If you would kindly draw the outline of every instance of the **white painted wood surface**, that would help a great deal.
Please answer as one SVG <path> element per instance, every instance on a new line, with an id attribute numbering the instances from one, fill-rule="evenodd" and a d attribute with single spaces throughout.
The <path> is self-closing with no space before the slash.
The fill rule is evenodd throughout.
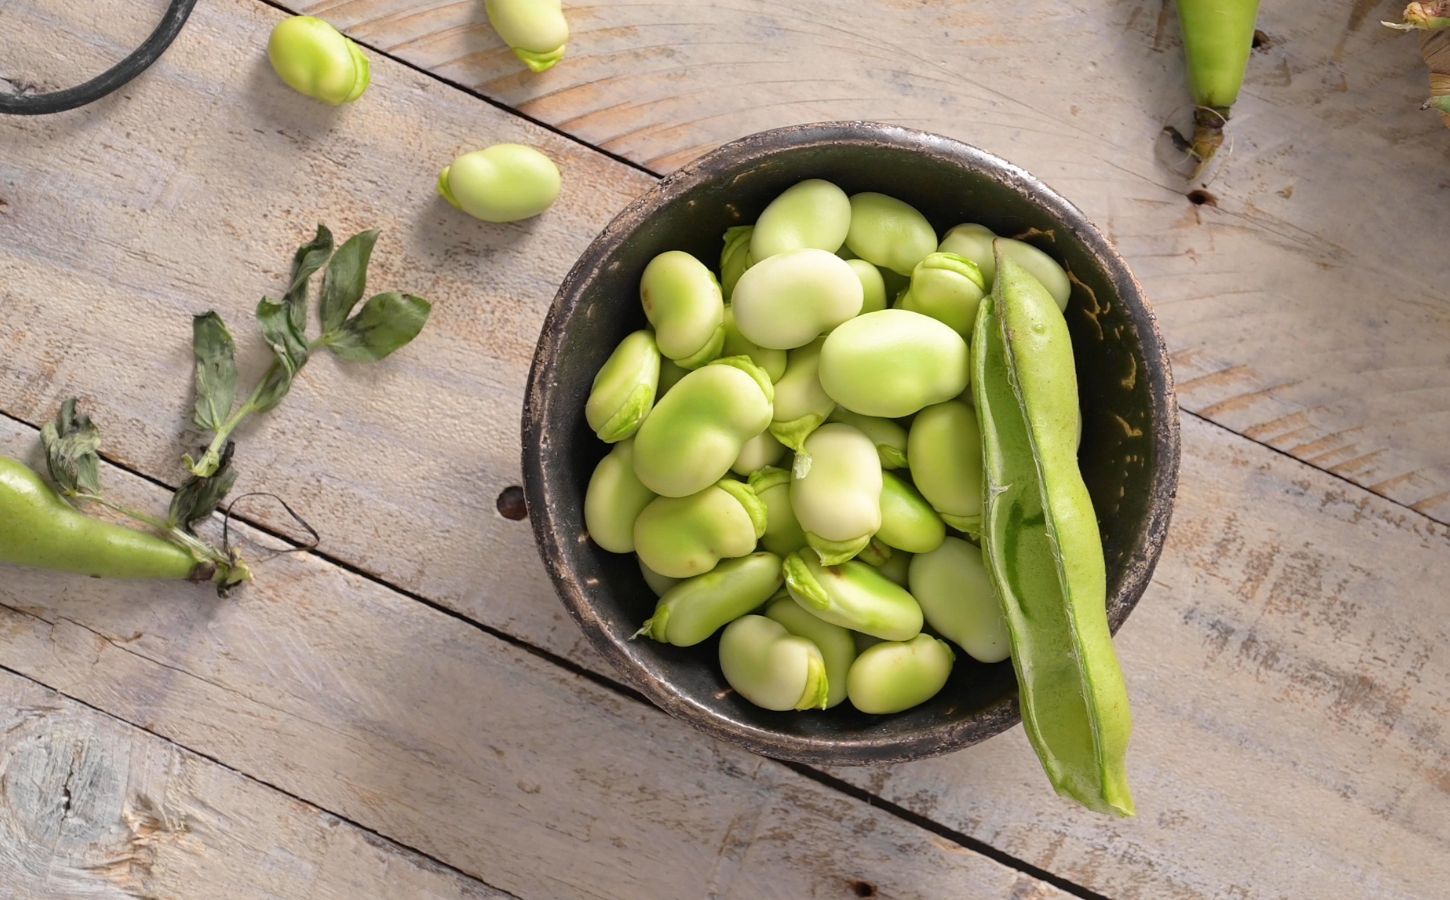
<path id="1" fill-rule="evenodd" d="M 0 123 L 0 411 L 36 426 L 71 392 L 89 402 L 117 462 L 164 483 L 176 482 L 187 396 L 189 314 L 213 306 L 228 315 L 254 373 L 264 358 L 247 318 L 258 294 L 278 290 L 291 249 L 318 218 L 342 231 L 382 224 L 373 285 L 413 289 L 435 300 L 435 319 L 418 344 L 381 366 L 360 370 L 317 360 L 283 408 L 244 435 L 243 488 L 274 490 L 296 502 L 324 533 L 327 555 L 510 636 L 602 672 L 542 577 L 525 523 L 502 520 L 493 497 L 517 478 L 517 409 L 535 334 L 557 281 L 596 230 L 650 178 L 383 58 L 364 103 L 332 112 L 282 89 L 257 53 L 279 12 L 249 0 L 204 0 L 177 45 L 145 80 L 91 109 L 48 120 Z M 891 896 L 1047 891 L 1040 883 L 789 770 L 711 743 L 654 711 L 403 595 L 311 556 L 267 563 L 259 585 L 224 605 L 185 587 L 112 586 L 4 569 L 0 583 L 0 663 L 511 892 L 542 897 L 597 883 L 599 891 L 841 896 L 858 879 Z M 1328 895 L 1353 883 L 1368 896 L 1430 896 L 1450 877 L 1441 848 L 1450 842 L 1447 712 L 1450 535 L 1444 527 L 1202 421 L 1186 420 L 1184 477 L 1170 549 L 1121 644 L 1138 715 L 1132 762 L 1141 818 L 1116 825 L 1076 813 L 1050 795 L 1018 731 L 956 756 L 896 769 L 837 773 L 915 813 L 1091 889 L 1115 896 Z M 1314 435 L 1347 421 L 1420 467 L 1386 495 L 1410 504 L 1446 455 L 1442 384 L 1446 310 L 1426 264 L 1383 264 L 1384 223 L 1370 217 L 1364 240 L 1328 261 L 1280 234 L 1308 192 L 1318 210 L 1361 209 L 1353 184 L 1323 148 L 1281 147 L 1280 153 L 1328 172 L 1260 216 L 1232 210 L 1275 163 L 1233 157 L 1199 223 L 1165 176 L 1115 175 L 1103 159 L 1134 168 L 1130 147 L 1099 147 L 1105 128 L 1052 131 L 1054 81 L 1022 70 L 987 0 L 979 17 L 954 6 L 942 27 L 971 31 L 959 54 L 996 53 L 965 79 L 903 61 L 905 122 L 974 138 L 945 108 L 977 109 L 994 148 L 1044 175 L 1108 227 L 1160 306 L 1190 404 L 1232 387 L 1233 373 L 1191 383 L 1222 365 L 1251 367 L 1244 384 L 1281 374 L 1337 396 L 1298 425 Z M 550 215 L 523 227 L 487 227 L 460 217 L 432 196 L 432 175 L 453 153 L 500 139 L 536 143 L 561 162 L 566 193 Z M 663 168 L 757 125 L 854 115 L 851 103 L 819 97 L 758 120 L 744 107 L 717 120 L 645 98 L 636 65 L 593 90 L 632 94 L 682 123 L 643 132 L 679 145 Z M 779 54 L 770 23 L 796 12 L 742 1 L 734 14 L 690 5 L 688 29 L 757 28 L 736 44 Z M 609 5 L 582 16 L 654 16 L 622 30 L 575 25 L 583 71 L 591 33 L 636 46 L 679 5 Z M 775 31 L 818 43 L 836 27 L 892 35 L 942 14 L 908 5 L 887 16 Z M 1435 156 L 1438 145 L 1406 138 L 1398 147 L 1353 158 L 1388 193 L 1409 191 L 1400 154 Z M 1089 68 L 1078 85 L 1130 134 L 1149 117 Z M 12 0 L 0 17 L 22 41 L 43 38 L 45 21 Z M 1332 351 L 1369 332 L 1380 359 L 1337 367 Z M 866 85 L 856 60 L 813 51 L 804 61 Z M 1281 297 L 1222 295 L 1216 282 L 1274 284 Z M 34 429 L 4 422 L 0 453 L 31 446 Z M 1244 402 L 1254 417 L 1266 401 L 1305 405 L 1298 387 Z M 160 491 L 112 473 L 113 488 L 159 502 Z M 1148 27 L 1137 18 L 1117 33 L 1126 57 Z M 472 3 L 422 7 L 411 15 L 473 14 Z M 697 29 L 677 53 L 718 53 Z M 334 21 L 377 5 L 359 1 L 326 9 Z M 1345 38 L 1356 66 L 1364 63 L 1362 28 Z M 785 93 L 822 89 L 799 69 Z M 1279 111 L 1249 115 L 1250 101 L 1235 128 L 1273 120 Z M 1178 64 L 1157 52 L 1142 77 Z M 1346 229 L 1322 214 L 1296 227 Z M 1233 406 L 1203 413 L 1237 428 Z M 1423 227 L 1400 245 L 1425 251 Z M 589 120 L 562 124 L 593 140 Z M 690 55 L 679 77 L 705 74 Z M 923 99 L 922 71 L 941 84 Z M 1012 72 L 1013 92 L 990 94 Z"/>
<path id="2" fill-rule="evenodd" d="M 440 866 L 331 815 L 14 674 L 0 670 L 0 894 L 11 900 L 147 897 L 310 898 L 317 900 L 352 900 L 366 895 L 425 900 L 505 898 L 507 894 Z"/>
<path id="3" fill-rule="evenodd" d="M 294 0 L 283 5 L 327 17 L 351 35 L 658 172 L 667 172 L 725 141 L 769 127 L 831 119 L 877 119 L 956 136 L 1026 167 L 1080 206 L 1118 245 L 1156 305 L 1174 359 L 1183 407 L 1448 523 L 1450 508 L 1450 293 L 1442 263 L 1450 237 L 1450 144 L 1436 116 L 1419 110 L 1425 75 L 1413 44 L 1377 24 L 1403 7 L 1403 2 L 1287 0 L 1262 5 L 1260 24 L 1272 43 L 1254 55 L 1230 131 L 1233 152 L 1210 187 L 1218 207 L 1195 207 L 1184 198 L 1190 186 L 1159 162 L 1154 144 L 1163 124 L 1188 109 L 1176 20 L 1168 0 L 1080 0 L 1026 5 L 1019 0 L 734 0 L 730 3 L 568 2 L 571 36 L 566 60 L 542 76 L 529 75 L 490 31 L 480 2 L 418 3 L 411 0 Z"/>

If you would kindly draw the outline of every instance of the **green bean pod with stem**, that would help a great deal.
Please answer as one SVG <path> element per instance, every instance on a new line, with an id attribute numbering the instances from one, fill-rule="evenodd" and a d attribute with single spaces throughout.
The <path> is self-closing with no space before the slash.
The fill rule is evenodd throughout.
<path id="1" fill-rule="evenodd" d="M 1255 0 L 1177 0 L 1178 10 L 1191 92 L 1195 105 L 1194 130 L 1188 151 L 1198 162 L 1193 177 L 1199 175 L 1223 143 L 1223 131 L 1241 89 L 1252 45 L 1259 2 Z"/>

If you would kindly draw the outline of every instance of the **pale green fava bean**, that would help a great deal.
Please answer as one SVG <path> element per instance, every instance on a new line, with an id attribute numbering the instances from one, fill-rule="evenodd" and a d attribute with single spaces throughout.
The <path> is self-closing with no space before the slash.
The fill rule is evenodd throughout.
<path id="1" fill-rule="evenodd" d="M 889 641 L 910 639 L 920 633 L 923 623 L 922 610 L 908 591 L 889 580 L 868 564 L 852 560 L 838 566 L 824 567 L 809 551 L 790 554 L 784 562 L 786 584 L 792 598 L 807 611 L 828 622 Z"/>
<path id="2" fill-rule="evenodd" d="M 682 580 L 661 575 L 645 565 L 643 561 L 638 561 L 642 577 L 649 588 L 658 598 Z"/>
<path id="3" fill-rule="evenodd" d="M 485 10 L 491 25 L 513 52 L 533 72 L 542 72 L 554 66 L 564 55 L 569 34 L 567 22 L 563 14 L 561 0 L 485 0 Z"/>
<path id="4" fill-rule="evenodd" d="M 673 361 L 662 357 L 660 367 L 656 397 L 661 397 L 683 378 L 690 371 L 681 367 Z"/>
<path id="5" fill-rule="evenodd" d="M 723 357 L 747 355 L 755 364 L 763 369 L 772 382 L 778 382 L 785 372 L 787 365 L 787 350 L 764 348 L 751 342 L 741 334 L 735 323 L 733 305 L 726 304 L 724 312 L 724 339 L 721 351 Z"/>
<path id="6" fill-rule="evenodd" d="M 499 144 L 461 155 L 441 171 L 437 184 L 438 193 L 454 207 L 478 219 L 492 223 L 507 223 L 539 215 L 551 206 L 559 195 L 561 180 L 559 170 L 549 158 L 534 148 L 518 144 Z"/>
<path id="7" fill-rule="evenodd" d="M 807 546 L 806 536 L 797 521 L 790 503 L 789 493 L 791 473 L 781 468 L 767 467 L 753 473 L 749 479 L 749 484 L 766 508 L 766 525 L 760 544 L 768 551 L 784 557 Z"/>
<path id="8" fill-rule="evenodd" d="M 640 282 L 640 297 L 646 317 L 655 330 L 657 343 L 662 354 L 686 369 L 696 369 L 719 356 L 724 340 L 724 306 L 720 286 L 712 272 L 696 258 L 682 251 L 666 251 L 653 258 L 646 267 Z"/>
<path id="9" fill-rule="evenodd" d="M 729 685 L 746 700 L 759 707 L 773 711 L 823 709 L 828 701 L 829 689 L 824 657 L 818 647 L 808 639 L 793 635 L 781 624 L 764 616 L 746 615 L 727 625 L 720 639 L 719 655 L 722 672 Z"/>
<path id="10" fill-rule="evenodd" d="M 827 251 L 809 248 L 780 253 L 754 264 L 739 279 L 731 296 L 737 326 L 745 337 L 761 347 L 787 350 L 802 346 L 860 313 L 864 297 L 862 283 L 848 262 Z"/>
<path id="11" fill-rule="evenodd" d="M 908 641 L 879 643 L 864 650 L 852 665 L 848 675 L 848 696 L 853 706 L 867 714 L 889 714 L 903 711 L 921 704 L 936 695 L 946 684 L 954 662 L 954 653 L 945 642 L 926 634 L 921 634 Z"/>
<path id="12" fill-rule="evenodd" d="M 909 566 L 914 555 L 904 552 L 894 552 L 880 565 L 875 567 L 879 573 L 894 583 L 904 588 L 908 587 L 909 581 Z"/>
<path id="13" fill-rule="evenodd" d="M 795 463 L 790 490 L 791 506 L 811 548 L 818 553 L 823 565 L 835 565 L 855 557 L 869 542 L 881 525 L 882 469 L 874 446 L 864 434 L 848 425 L 836 423 L 821 426 L 805 441 Z"/>
<path id="14" fill-rule="evenodd" d="M 954 400 L 938 404 L 921 411 L 913 420 L 908 436 L 908 457 L 915 486 L 949 526 L 973 536 L 979 533 L 981 521 L 983 482 L 981 432 L 974 411 L 964 403 Z"/>
<path id="15" fill-rule="evenodd" d="M 847 697 L 847 674 L 858 653 L 850 630 L 824 621 L 801 608 L 788 594 L 782 594 L 771 600 L 765 611 L 766 616 L 784 626 L 791 634 L 811 641 L 820 651 L 824 659 L 828 690 L 825 708 L 835 707 Z"/>
<path id="16" fill-rule="evenodd" d="M 785 373 L 776 381 L 772 423 L 769 430 L 782 444 L 796 451 L 801 449 L 805 440 L 821 425 L 837 404 L 825 392 L 818 377 L 822 340 L 817 340 L 789 352 Z"/>
<path id="17" fill-rule="evenodd" d="M 918 262 L 937 248 L 936 233 L 923 215 L 913 207 L 895 198 L 875 192 L 865 192 L 850 196 L 851 215 L 846 244 L 859 258 L 902 275 L 909 275 Z"/>
<path id="18" fill-rule="evenodd" d="M 907 429 L 892 419 L 860 415 L 837 405 L 829 417 L 829 421 L 847 424 L 863 432 L 875 444 L 883 469 L 897 469 L 906 467 L 908 463 L 906 454 L 907 444 Z"/>
<path id="19" fill-rule="evenodd" d="M 726 230 L 723 236 L 723 245 L 720 261 L 720 280 L 724 299 L 729 300 L 740 277 L 755 261 L 750 254 L 750 244 L 754 226 L 732 226 Z"/>
<path id="20" fill-rule="evenodd" d="M 886 285 L 879 268 L 864 260 L 852 259 L 847 261 L 861 282 L 863 293 L 862 313 L 868 313 L 887 308 L 888 302 Z"/>
<path id="21" fill-rule="evenodd" d="M 671 588 L 660 598 L 654 612 L 637 633 L 674 646 L 686 647 L 698 644 L 732 621 L 757 609 L 777 591 L 782 581 L 781 560 L 771 553 L 754 553 L 748 556 L 722 562 L 711 571 L 682 581 Z"/>
<path id="22" fill-rule="evenodd" d="M 597 545 L 610 552 L 624 553 L 634 551 L 634 525 L 640 513 L 657 496 L 638 480 L 633 467 L 633 442 L 626 440 L 616 444 L 594 470 L 586 490 L 584 510 L 586 530 Z"/>
<path id="23" fill-rule="evenodd" d="M 836 328 L 826 337 L 821 351 L 819 380 L 826 393 L 841 406 L 864 415 L 891 418 L 905 417 L 933 404 L 958 396 L 968 387 L 969 355 L 967 341 L 946 325 L 928 316 L 900 309 L 889 309 L 862 315 Z"/>
<path id="24" fill-rule="evenodd" d="M 790 250 L 813 248 L 834 253 L 844 244 L 851 217 L 851 205 L 846 193 L 830 182 L 820 179 L 811 179 L 797 183 L 785 191 L 769 204 L 756 221 L 750 244 L 750 256 L 759 261 Z"/>
<path id="25" fill-rule="evenodd" d="M 763 468 L 775 466 L 785 454 L 787 448 L 783 445 L 767 430 L 746 442 L 731 469 L 737 474 L 746 477 Z"/>
<path id="26" fill-rule="evenodd" d="M 674 578 L 689 578 L 710 571 L 723 559 L 746 556 L 754 551 L 765 526 L 765 507 L 746 484 L 726 479 L 693 495 L 681 498 L 659 497 L 645 506 L 634 523 L 634 547 L 642 563 L 661 575 Z"/>
<path id="27" fill-rule="evenodd" d="M 723 477 L 739 457 L 744 444 L 766 429 L 771 420 L 774 389 L 765 373 L 744 357 L 726 357 L 688 374 L 658 400 L 635 435 L 635 467 L 641 481 L 655 493 L 668 497 L 682 497 L 698 492 Z"/>
<path id="28" fill-rule="evenodd" d="M 995 589 L 991 582 L 979 548 L 958 538 L 947 538 L 936 550 L 913 556 L 909 569 L 909 589 L 921 607 L 927 623 L 937 632 L 954 643 L 979 662 L 994 663 L 1010 657 L 1010 638 Z"/>
<path id="29" fill-rule="evenodd" d="M 896 304 L 899 308 L 927 315 L 946 324 L 965 339 L 970 337 L 978 307 L 986 289 L 986 282 L 977 265 L 965 257 L 950 253 L 934 252 L 923 259 L 914 269 L 909 287 Z"/>
<path id="30" fill-rule="evenodd" d="M 602 441 L 608 443 L 618 442 L 634 434 L 654 404 L 660 376 L 660 356 L 652 333 L 642 329 L 627 336 L 616 348 L 595 376 L 585 408 L 586 420 Z"/>
<path id="31" fill-rule="evenodd" d="M 946 233 L 938 247 L 938 251 L 953 253 L 969 260 L 976 264 L 984 280 L 984 285 L 990 288 L 995 278 L 996 266 L 993 244 L 997 237 L 991 230 L 980 224 L 970 223 L 955 226 Z"/>
<path id="32" fill-rule="evenodd" d="M 1071 294 L 1071 282 L 1062 266 L 1044 251 L 1023 241 L 1007 238 L 998 238 L 994 245 L 1003 258 L 1012 259 L 1046 288 L 1060 311 L 1065 310 Z"/>
<path id="33" fill-rule="evenodd" d="M 293 16 L 277 24 L 270 35 L 268 46 L 269 61 L 280 78 L 290 87 L 302 94 L 335 106 L 358 99 L 370 84 L 370 63 L 353 42 L 325 21 L 311 16 Z"/>
<path id="34" fill-rule="evenodd" d="M 889 546 L 917 554 L 930 552 L 940 547 L 945 538 L 945 525 L 941 518 L 915 488 L 892 473 L 884 472 L 881 499 L 881 525 L 876 537 Z"/>

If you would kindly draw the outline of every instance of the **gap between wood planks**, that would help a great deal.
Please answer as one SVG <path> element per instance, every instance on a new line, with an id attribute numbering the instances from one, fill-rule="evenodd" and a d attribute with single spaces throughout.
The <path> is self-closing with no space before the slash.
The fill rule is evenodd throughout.
<path id="1" fill-rule="evenodd" d="M 239 514 L 231 514 L 231 518 L 286 544 L 290 549 L 309 554 L 384 589 L 403 596 L 625 698 L 653 709 L 651 702 L 633 688 L 560 655 L 468 617 L 414 591 L 396 585 L 341 558 L 314 548 L 304 548 L 296 539 L 272 527 Z M 810 766 L 781 760 L 771 760 L 800 775 L 977 854 L 1085 900 L 1106 900 L 1105 896 L 977 839 Z M 346 816 L 301 797 L 285 789 L 233 767 L 212 756 L 178 742 L 143 725 L 100 708 L 0 663 L 0 669 L 25 679 L 212 762 L 228 770 L 338 818 L 435 863 L 487 885 L 479 876 L 463 871 L 419 849 L 359 823 Z M 103 453 L 99 454 L 107 464 L 162 489 L 173 492 L 176 488 Z M 38 433 L 40 426 L 0 409 L 0 416 Z"/>
<path id="2" fill-rule="evenodd" d="M 356 829 L 390 845 L 506 897 L 518 898 L 516 895 L 488 883 L 478 876 L 460 869 L 339 813 L 324 808 L 279 786 L 235 768 L 213 756 L 181 744 L 164 735 L 108 711 L 0 663 L 0 672 L 15 676 L 87 709 L 151 736 L 187 754 L 193 755 L 240 777 L 275 792 L 309 808 L 337 819 Z M 29 616 L 25 611 L 6 606 L 4 607 Z"/>
<path id="3" fill-rule="evenodd" d="M 410 70 L 451 87 L 575 144 L 658 180 L 663 178 L 664 174 L 636 161 L 592 143 L 545 120 L 537 118 L 459 82 L 446 77 L 349 34 L 351 40 L 370 51 Z M 1197 411 L 1180 406 L 1180 412 L 1225 431 L 1344 483 L 1354 488 L 1379 497 L 1411 514 L 1441 525 L 1450 525 L 1450 518 L 1441 519 L 1329 469 L 1322 467 L 1266 442 L 1251 437 Z M 1214 196 L 1205 191 L 1190 191 L 1184 196 L 1196 206 L 1206 203 L 1217 206 Z M 256 0 L 261 4 L 291 15 L 300 14 L 279 0 Z"/>

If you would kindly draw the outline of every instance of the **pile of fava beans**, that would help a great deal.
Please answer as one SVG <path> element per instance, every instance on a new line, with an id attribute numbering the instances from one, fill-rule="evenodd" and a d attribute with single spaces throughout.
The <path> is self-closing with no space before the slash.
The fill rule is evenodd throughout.
<path id="1" fill-rule="evenodd" d="M 920 212 L 896 198 L 873 192 L 850 195 L 818 178 L 796 184 L 772 201 L 754 224 L 727 230 L 717 272 L 690 254 L 671 250 L 652 259 L 641 276 L 640 295 L 649 327 L 626 336 L 599 371 L 587 401 L 585 418 L 609 450 L 592 475 L 584 501 L 588 535 L 605 551 L 634 554 L 659 603 L 637 635 L 683 647 L 700 644 L 720 630 L 719 664 L 737 694 L 766 710 L 825 709 L 847 700 L 866 714 L 896 713 L 928 700 L 946 684 L 958 649 L 988 664 L 1009 658 L 1011 641 L 977 541 L 983 512 L 983 442 L 969 389 L 972 330 L 1000 260 L 1011 260 L 1064 308 L 1071 288 L 1063 268 L 1040 249 L 973 224 L 958 225 L 940 238 Z"/>

